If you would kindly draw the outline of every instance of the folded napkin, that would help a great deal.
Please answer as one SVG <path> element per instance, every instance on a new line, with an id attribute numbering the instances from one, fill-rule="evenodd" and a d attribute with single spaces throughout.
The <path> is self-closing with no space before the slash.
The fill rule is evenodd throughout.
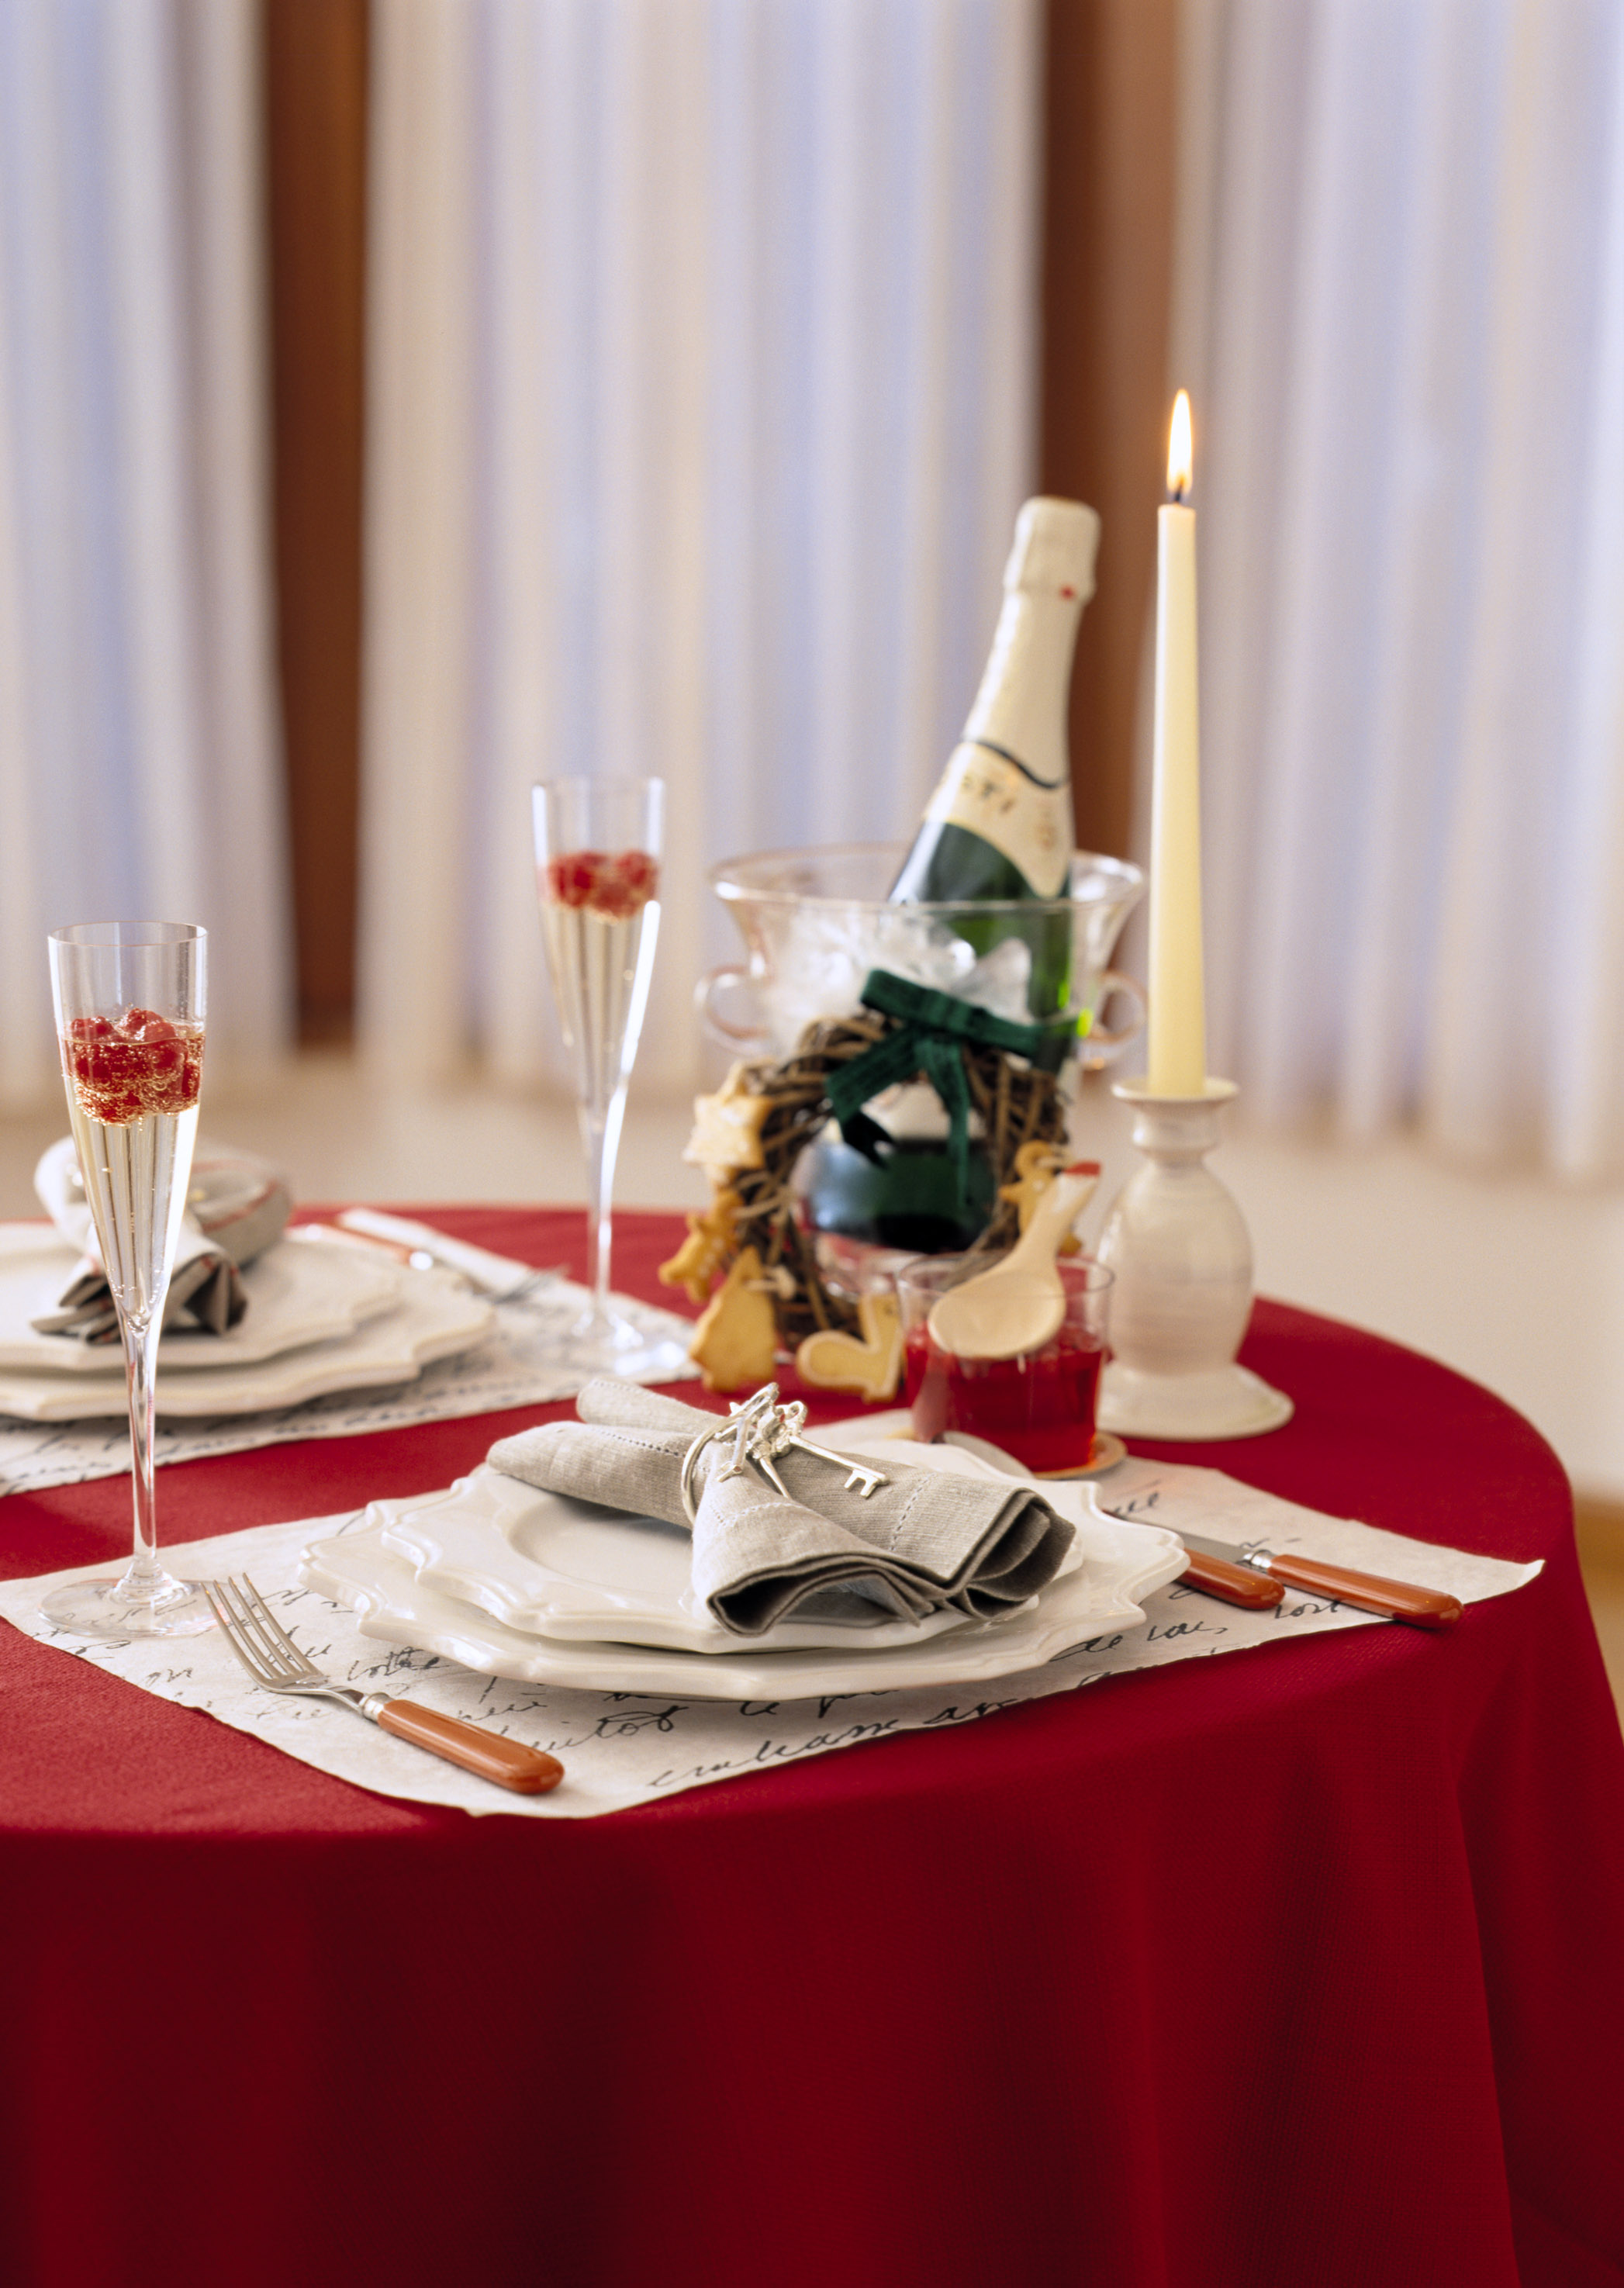
<path id="1" fill-rule="evenodd" d="M 1028 1487 L 939 1474 L 884 1461 L 886 1482 L 864 1498 L 838 1465 L 792 1446 L 772 1457 L 790 1498 L 779 1493 L 753 1464 L 732 1474 L 733 1444 L 725 1436 L 705 1447 L 696 1468 L 701 1490 L 693 1530 L 692 1586 L 720 1625 L 741 1636 L 758 1636 L 790 1614 L 872 1625 L 953 1606 L 978 1619 L 996 1618 L 1034 1596 L 1055 1577 L 1073 1539 L 1073 1528 Z M 537 1488 L 686 1526 L 680 1482 L 683 1459 L 696 1437 L 727 1420 L 636 1386 L 602 1378 L 585 1384 L 576 1400 L 579 1421 L 553 1423 L 496 1442 L 487 1457 L 491 1466 Z"/>
<path id="2" fill-rule="evenodd" d="M 242 1318 L 248 1302 L 239 1272 L 281 1236 L 291 1213 L 292 1197 L 285 1179 L 272 1164 L 250 1154 L 200 1145 L 196 1151 L 163 1321 L 165 1331 L 222 1333 Z M 84 1255 L 56 1311 L 33 1320 L 34 1330 L 97 1344 L 118 1340 L 117 1317 L 97 1242 L 71 1136 L 45 1152 L 35 1171 L 35 1189 L 57 1229 Z"/>

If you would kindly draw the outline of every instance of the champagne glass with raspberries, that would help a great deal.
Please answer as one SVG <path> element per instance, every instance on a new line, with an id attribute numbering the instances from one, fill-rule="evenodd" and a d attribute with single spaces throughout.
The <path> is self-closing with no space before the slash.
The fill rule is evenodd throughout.
<path id="1" fill-rule="evenodd" d="M 197 1120 L 205 1018 L 205 931 L 193 925 L 124 922 L 76 926 L 52 932 L 49 941 L 53 1000 L 70 1122 L 99 1251 L 118 1316 L 127 1370 L 133 1467 L 134 1550 L 122 1576 L 68 1583 L 42 1601 L 44 1616 L 74 1633 L 103 1640 L 190 1635 L 213 1625 L 199 1585 L 175 1578 L 157 1561 L 153 1450 L 157 1349 L 180 1222 L 185 1210 Z"/>
<path id="2" fill-rule="evenodd" d="M 576 777 L 541 783 L 533 791 L 535 858 L 546 956 L 566 1045 L 573 1054 L 581 1129 L 590 1171 L 589 1227 L 591 1302 L 565 1339 L 563 1358 L 584 1375 L 612 1372 L 651 1380 L 679 1371 L 686 1355 L 678 1341 L 652 1339 L 614 1308 L 610 1291 L 612 1191 L 628 1085 L 646 1007 L 660 916 L 658 894 L 664 793 L 661 780 Z"/>

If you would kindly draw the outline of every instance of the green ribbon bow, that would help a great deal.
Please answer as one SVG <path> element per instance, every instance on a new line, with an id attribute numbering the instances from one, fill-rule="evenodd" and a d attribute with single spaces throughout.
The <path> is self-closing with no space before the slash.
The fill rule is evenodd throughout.
<path id="1" fill-rule="evenodd" d="M 961 1212 L 966 1201 L 969 1167 L 968 1119 L 971 1101 L 962 1054 L 964 1043 L 989 1045 L 1023 1056 L 1043 1070 L 1057 1071 L 1079 1035 L 1088 1029 L 1088 1014 L 1020 1024 L 944 992 L 919 985 L 881 968 L 869 972 L 860 996 L 862 1005 L 898 1020 L 897 1029 L 857 1057 L 828 1072 L 827 1098 L 846 1142 L 872 1160 L 878 1159 L 878 1147 L 891 1140 L 883 1128 L 861 1108 L 888 1087 L 924 1074 L 949 1115 L 949 1155 L 954 1165 Z"/>

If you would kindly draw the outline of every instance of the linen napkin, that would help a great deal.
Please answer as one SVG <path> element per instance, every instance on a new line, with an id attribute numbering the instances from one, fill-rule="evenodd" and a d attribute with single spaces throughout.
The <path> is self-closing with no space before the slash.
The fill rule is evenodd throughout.
<path id="1" fill-rule="evenodd" d="M 272 1164 L 249 1153 L 204 1146 L 199 1141 L 163 1319 L 166 1331 L 224 1333 L 243 1317 L 248 1301 L 239 1272 L 280 1237 L 291 1212 L 292 1198 L 286 1179 Z M 34 1330 L 99 1345 L 118 1340 L 117 1314 L 96 1246 L 93 1224 L 71 1136 L 61 1140 L 44 1155 L 35 1172 L 35 1189 L 56 1228 L 84 1255 L 56 1310 L 33 1320 Z"/>
<path id="2" fill-rule="evenodd" d="M 1034 1596 L 1055 1577 L 1073 1541 L 1074 1529 L 1028 1487 L 936 1474 L 885 1461 L 886 1482 L 864 1498 L 839 1466 L 793 1446 L 774 1456 L 774 1466 L 790 1494 L 787 1499 L 751 1465 L 731 1475 L 732 1444 L 722 1438 L 703 1450 L 697 1470 L 702 1482 L 693 1530 L 692 1587 L 720 1625 L 743 1637 L 758 1636 L 792 1613 L 862 1625 L 954 1607 L 979 1620 L 997 1617 Z M 578 1421 L 551 1424 L 499 1441 L 488 1451 L 489 1466 L 536 1488 L 686 1526 L 680 1486 L 682 1459 L 697 1435 L 717 1426 L 718 1417 L 633 1385 L 602 1378 L 587 1383 L 576 1397 Z"/>

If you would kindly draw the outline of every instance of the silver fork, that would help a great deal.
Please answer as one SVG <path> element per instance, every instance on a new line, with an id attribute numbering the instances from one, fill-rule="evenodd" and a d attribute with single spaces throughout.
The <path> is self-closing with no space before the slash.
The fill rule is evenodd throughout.
<path id="1" fill-rule="evenodd" d="M 535 1296 L 555 1285 L 566 1275 L 566 1266 L 556 1266 L 532 1270 L 528 1275 L 504 1292 L 486 1292 L 486 1299 L 495 1305 L 527 1303 Z"/>
<path id="2" fill-rule="evenodd" d="M 365 1694 L 331 1680 L 313 1665 L 276 1619 L 250 1580 L 242 1575 L 202 1585 L 228 1643 L 252 1680 L 269 1692 L 328 1698 L 380 1725 L 384 1729 L 512 1791 L 533 1794 L 550 1791 L 563 1778 L 563 1766 L 547 1753 L 420 1704 L 381 1693 Z"/>

